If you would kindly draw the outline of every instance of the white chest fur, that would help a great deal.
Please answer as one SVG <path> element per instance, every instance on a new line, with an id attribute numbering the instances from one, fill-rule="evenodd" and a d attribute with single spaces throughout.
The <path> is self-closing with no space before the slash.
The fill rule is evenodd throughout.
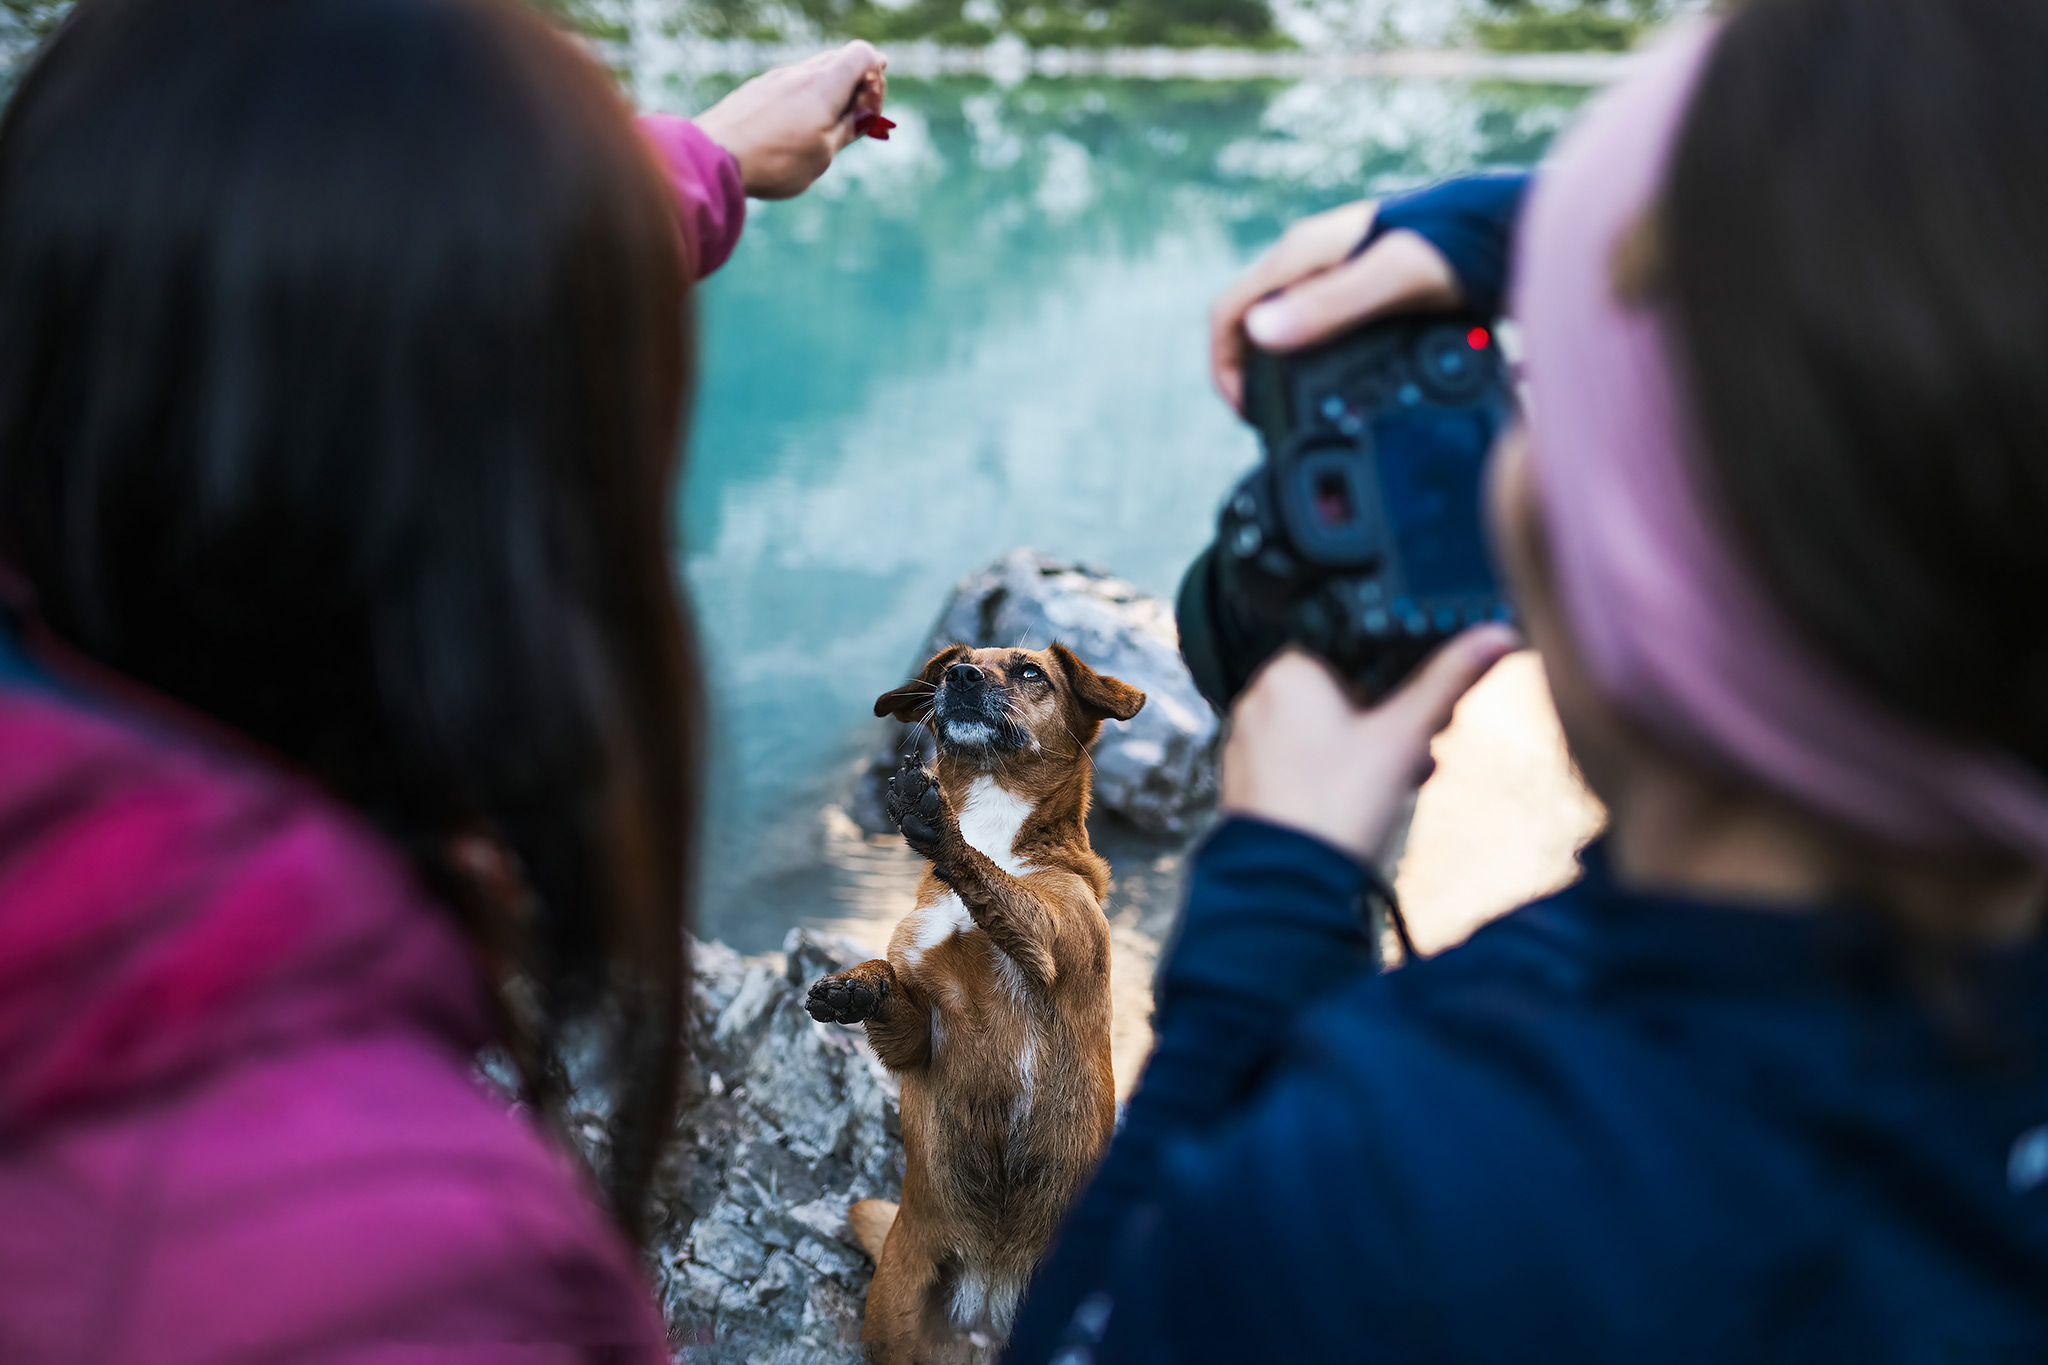
<path id="1" fill-rule="evenodd" d="M 1034 804 L 1004 789 L 990 776 L 976 777 L 956 818 L 964 840 L 1006 872 L 1019 876 L 1034 870 L 1015 854 L 1016 837 L 1034 809 Z M 958 896 L 948 890 L 929 904 L 920 906 L 903 927 L 908 931 L 899 947 L 908 964 L 914 967 L 926 951 L 973 926 L 973 921 Z"/>
<path id="2" fill-rule="evenodd" d="M 957 819 L 964 840 L 1012 875 L 1020 875 L 1026 867 L 1015 855 L 1014 846 L 1018 833 L 1033 811 L 1034 804 L 1008 791 L 988 775 L 975 778 Z"/>

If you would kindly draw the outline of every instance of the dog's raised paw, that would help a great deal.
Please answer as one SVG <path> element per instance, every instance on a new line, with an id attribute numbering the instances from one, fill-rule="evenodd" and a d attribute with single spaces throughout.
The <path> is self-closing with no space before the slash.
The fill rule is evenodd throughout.
<path id="1" fill-rule="evenodd" d="M 869 983 L 851 976 L 833 976 L 820 979 L 810 989 L 804 1006 L 813 1020 L 851 1025 L 864 1022 L 875 1014 L 888 997 L 887 981 Z"/>
<path id="2" fill-rule="evenodd" d="M 903 765 L 891 778 L 885 800 L 886 809 L 914 851 L 927 858 L 935 858 L 941 841 L 941 832 L 947 816 L 943 794 L 930 773 L 907 757 Z"/>

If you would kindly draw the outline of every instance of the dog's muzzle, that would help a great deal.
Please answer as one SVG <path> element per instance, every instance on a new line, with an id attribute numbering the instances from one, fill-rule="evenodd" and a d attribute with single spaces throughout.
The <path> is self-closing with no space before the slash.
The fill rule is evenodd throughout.
<path id="1" fill-rule="evenodd" d="M 982 751 L 1009 752 L 1026 747 L 1030 741 L 1029 732 L 1014 719 L 1002 688 L 992 683 L 981 669 L 971 664 L 956 664 L 947 669 L 934 697 L 934 736 L 941 748 L 957 752 Z"/>

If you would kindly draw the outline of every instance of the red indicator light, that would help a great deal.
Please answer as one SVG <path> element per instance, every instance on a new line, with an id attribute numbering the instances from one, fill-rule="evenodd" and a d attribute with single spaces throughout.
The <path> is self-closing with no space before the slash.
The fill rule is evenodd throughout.
<path id="1" fill-rule="evenodd" d="M 1469 331 L 1467 337 L 1468 345 L 1475 350 L 1482 350 L 1489 344 L 1490 338 L 1488 330 L 1482 327 L 1475 327 Z"/>

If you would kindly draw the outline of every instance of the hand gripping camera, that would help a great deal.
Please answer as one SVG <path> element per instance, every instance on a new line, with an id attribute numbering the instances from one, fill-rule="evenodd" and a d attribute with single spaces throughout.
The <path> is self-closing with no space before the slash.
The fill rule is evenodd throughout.
<path id="1" fill-rule="evenodd" d="M 1482 470 L 1489 451 L 1514 412 L 1511 383 L 1488 322 L 1474 315 L 1436 314 L 1377 321 L 1313 350 L 1287 355 L 1253 352 L 1246 373 L 1247 415 L 1262 437 L 1265 459 L 1225 501 L 1215 542 L 1190 566 L 1177 604 L 1182 652 L 1202 693 L 1225 710 L 1263 662 L 1291 642 L 1327 659 L 1367 701 L 1386 695 L 1439 644 L 1470 624 L 1513 617 L 1497 586 L 1482 527 Z"/>

